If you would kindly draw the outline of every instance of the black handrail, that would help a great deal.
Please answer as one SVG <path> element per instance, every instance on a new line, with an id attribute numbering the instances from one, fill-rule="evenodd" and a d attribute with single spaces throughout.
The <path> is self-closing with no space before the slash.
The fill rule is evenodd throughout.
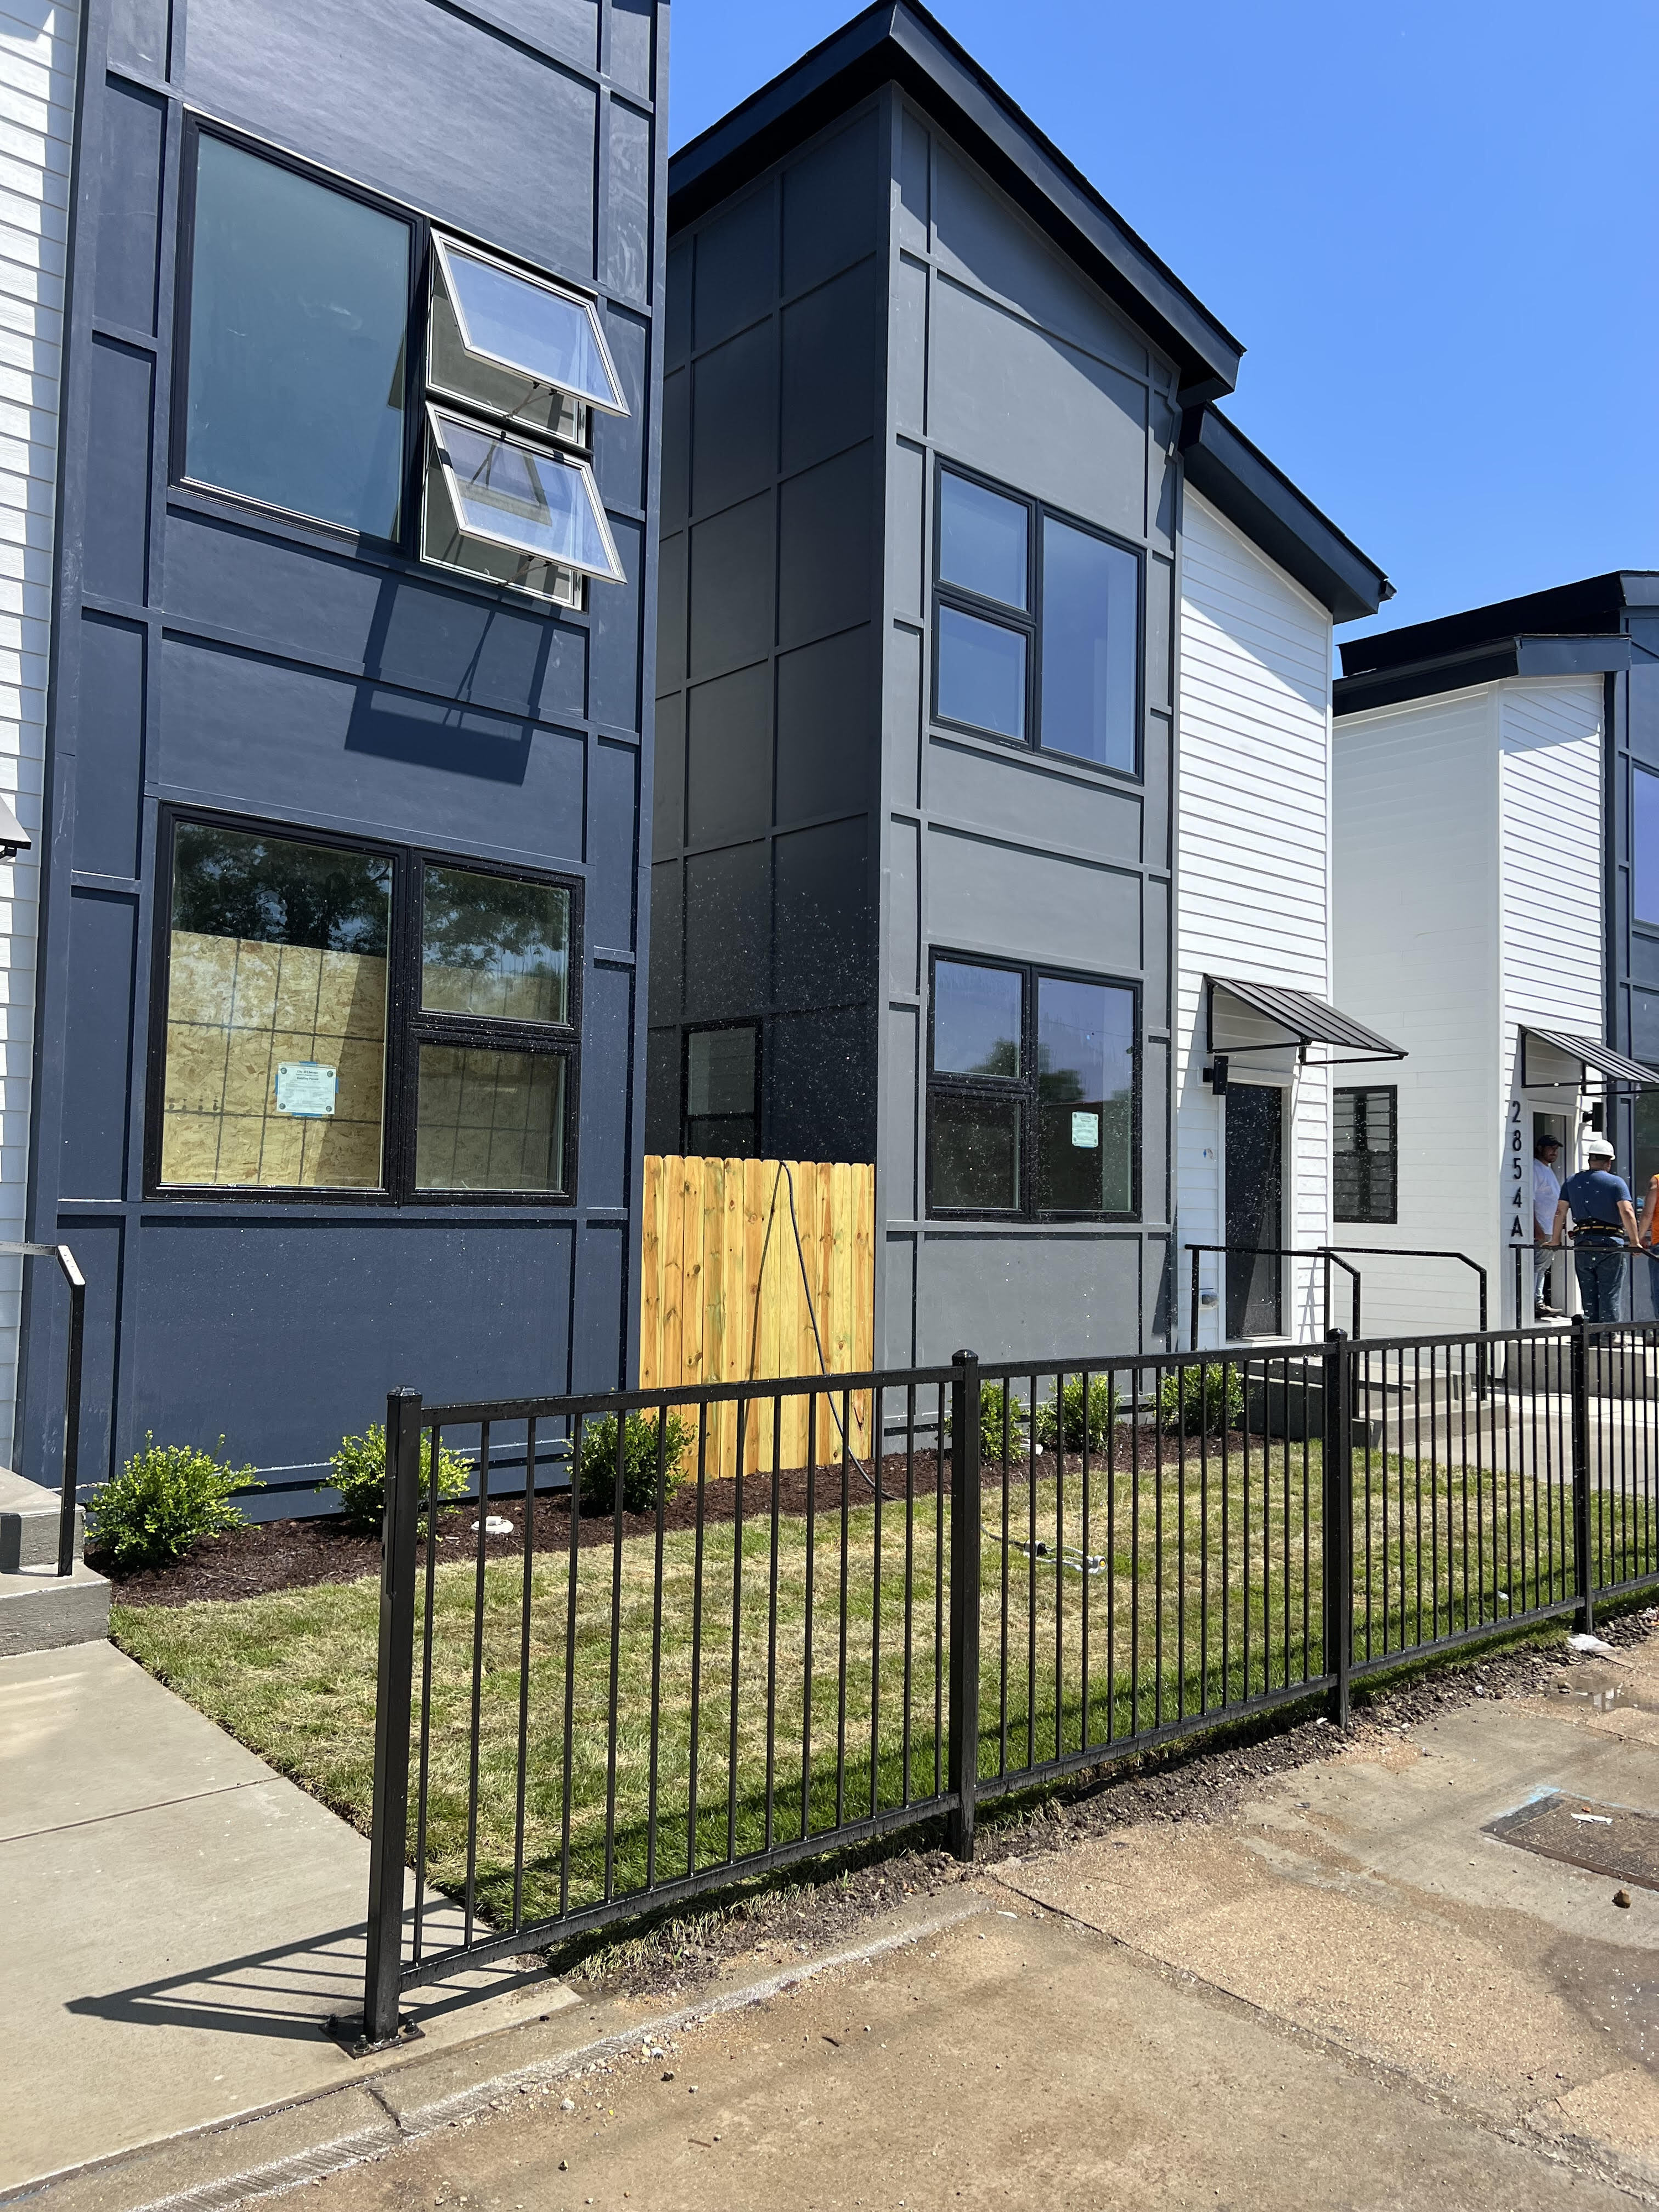
<path id="1" fill-rule="evenodd" d="M 1191 1244 L 1186 1248 L 1192 1254 L 1190 1350 L 1198 1351 L 1200 1303 L 1200 1255 L 1206 1252 L 1224 1255 L 1236 1252 L 1249 1255 L 1319 1259 L 1323 1262 L 1323 1311 L 1324 1334 L 1328 1334 L 1331 1328 L 1331 1266 L 1333 1262 L 1352 1278 L 1352 1337 L 1361 1334 L 1361 1278 L 1358 1271 L 1352 1267 L 1330 1247 L 1309 1248 L 1273 1248 L 1231 1243 Z"/>
<path id="2" fill-rule="evenodd" d="M 70 1290 L 70 1327 L 64 1408 L 64 1431 L 57 1576 L 66 1578 L 73 1573 L 78 1466 L 86 1282 L 70 1248 L 63 1244 L 0 1242 L 0 1255 L 56 1259 Z"/>
<path id="3" fill-rule="evenodd" d="M 1418 1259 L 1454 1260 L 1473 1270 L 1479 1279 L 1479 1328 L 1484 1334 L 1489 1327 L 1488 1273 L 1485 1267 L 1462 1251 L 1375 1246 L 1366 1247 L 1337 1247 L 1333 1245 L 1326 1248 L 1334 1254 L 1346 1252 L 1366 1256 L 1408 1257 Z"/>

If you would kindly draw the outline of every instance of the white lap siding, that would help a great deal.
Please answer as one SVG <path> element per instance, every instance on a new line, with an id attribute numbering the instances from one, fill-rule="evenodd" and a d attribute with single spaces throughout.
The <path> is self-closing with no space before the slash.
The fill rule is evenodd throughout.
<path id="1" fill-rule="evenodd" d="M 77 19 L 75 8 L 55 0 L 0 0 L 0 788 L 35 842 L 34 850 L 0 866 L 0 1241 L 20 1241 L 24 1234 L 37 918 L 59 379 Z M 19 1320 L 19 1261 L 0 1259 L 0 1458 L 12 1458 Z"/>
<path id="2" fill-rule="evenodd" d="M 1177 1291 L 1183 1343 L 1188 1322 L 1189 1243 L 1218 1243 L 1224 1234 L 1223 1108 L 1206 1082 L 1204 975 L 1219 974 L 1330 995 L 1329 749 L 1330 617 L 1325 610 L 1201 498 L 1189 490 L 1186 497 L 1179 684 L 1181 740 L 1178 820 L 1177 1030 Z M 1307 1247 L 1329 1238 L 1330 1134 L 1328 1078 L 1304 1069 L 1289 1092 L 1285 1222 L 1290 1243 Z M 1314 1315 L 1315 1270 L 1305 1263 L 1295 1267 L 1285 1319 L 1291 1334 L 1305 1334 Z M 1206 1310 L 1202 1340 L 1219 1341 L 1221 1310 Z M 1205 1260 L 1202 1281 L 1215 1285 L 1215 1261 Z"/>

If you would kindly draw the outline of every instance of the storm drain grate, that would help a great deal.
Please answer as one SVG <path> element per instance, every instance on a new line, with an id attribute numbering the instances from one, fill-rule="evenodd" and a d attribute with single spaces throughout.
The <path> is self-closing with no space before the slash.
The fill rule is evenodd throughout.
<path id="1" fill-rule="evenodd" d="M 1552 1791 L 1487 1825 L 1485 1832 L 1536 1855 L 1659 1892 L 1659 1819 L 1621 1807 Z"/>

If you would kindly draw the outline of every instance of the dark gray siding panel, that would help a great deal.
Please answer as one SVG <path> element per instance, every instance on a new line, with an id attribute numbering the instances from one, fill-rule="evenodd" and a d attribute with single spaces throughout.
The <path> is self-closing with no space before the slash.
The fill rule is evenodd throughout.
<path id="1" fill-rule="evenodd" d="M 138 874 L 144 763 L 146 632 L 137 625 L 87 615 L 82 633 L 80 678 L 82 720 L 76 790 L 74 865 L 79 872 L 121 877 Z"/>
<path id="2" fill-rule="evenodd" d="M 771 821 L 772 673 L 770 662 L 763 663 L 695 688 L 689 693 L 686 786 L 686 840 L 692 846 L 721 843 L 764 835 Z"/>
<path id="3" fill-rule="evenodd" d="M 595 949 L 629 951 L 634 944 L 639 756 L 634 746 L 601 739 L 593 748 L 588 791 L 588 831 L 585 857 L 592 873 L 586 916 L 589 944 Z"/>
<path id="4" fill-rule="evenodd" d="M 693 1020 L 746 1015 L 769 997 L 769 958 L 770 893 L 769 844 L 763 841 L 688 860 L 685 865 L 685 1012 Z"/>
<path id="5" fill-rule="evenodd" d="M 656 712 L 654 760 L 653 783 L 653 853 L 657 860 L 678 852 L 684 841 L 685 750 L 684 746 L 685 700 L 678 694 L 659 702 Z"/>
<path id="6" fill-rule="evenodd" d="M 868 623 L 779 656 L 777 665 L 776 817 L 780 826 L 856 811 L 866 805 L 877 766 L 872 639 Z"/>
<path id="7" fill-rule="evenodd" d="M 695 248 L 695 309 L 689 296 L 680 313 L 694 332 L 696 347 L 706 349 L 770 312 L 776 285 L 776 214 L 774 191 L 763 185 L 744 200 L 712 217 L 697 233 Z"/>
<path id="8" fill-rule="evenodd" d="M 868 617 L 878 543 L 874 512 L 874 447 L 866 443 L 784 483 L 781 492 L 778 626 L 780 644 L 788 647 L 846 629 Z"/>
<path id="9" fill-rule="evenodd" d="M 692 373 L 695 427 L 690 447 L 692 511 L 703 516 L 729 507 L 770 485 L 777 464 L 768 428 L 777 412 L 775 332 L 769 320 L 733 337 L 698 360 Z"/>
<path id="10" fill-rule="evenodd" d="M 879 347 L 879 264 L 873 257 L 786 308 L 782 317 L 782 399 L 781 467 L 790 474 L 870 436 L 876 428 Z"/>
<path id="11" fill-rule="evenodd" d="M 644 302 L 649 293 L 652 146 L 650 118 L 621 102 L 611 103 L 610 174 L 606 208 L 605 275 L 611 289 L 625 299 Z"/>
<path id="12" fill-rule="evenodd" d="M 171 0 L 112 0 L 106 63 L 112 70 L 133 70 L 152 77 L 162 77 L 167 72 Z"/>
<path id="13" fill-rule="evenodd" d="M 643 574 L 645 533 L 639 524 L 612 517 L 612 528 L 627 582 L 610 586 L 592 601 L 590 620 L 590 712 L 594 720 L 631 731 L 639 729 L 641 708 L 641 673 L 642 645 L 641 579 Z"/>
<path id="14" fill-rule="evenodd" d="M 651 0 L 611 0 L 609 74 L 618 85 L 629 91 L 648 97 L 653 80 L 653 10 Z"/>
<path id="15" fill-rule="evenodd" d="M 594 148 L 598 98 L 592 86 L 549 67 L 508 38 L 487 33 L 480 18 L 410 0 L 191 0 L 186 79 L 191 97 L 229 119 L 252 121 L 279 143 L 552 270 L 591 283 L 594 274 Z"/>
<path id="16" fill-rule="evenodd" d="M 118 1199 L 125 1194 L 137 907 L 133 897 L 81 889 L 71 896 L 70 919 L 70 957 L 82 986 L 65 1024 L 63 1048 L 66 1106 L 62 1131 L 61 1186 L 70 1198 Z"/>
<path id="17" fill-rule="evenodd" d="M 149 356 L 108 338 L 94 341 L 87 449 L 89 527 L 83 550 L 85 588 L 98 596 L 141 605 L 147 596 L 154 364 Z"/>
<path id="18" fill-rule="evenodd" d="M 588 978 L 584 1003 L 581 1134 L 581 1175 L 587 1203 L 594 1207 L 623 1209 L 627 1204 L 629 1131 L 627 1115 L 617 1113 L 616 1103 L 628 1090 L 633 1012 L 633 977 L 630 970 L 600 963 Z"/>
<path id="19" fill-rule="evenodd" d="M 877 112 L 871 111 L 786 168 L 783 179 L 783 238 L 784 291 L 791 296 L 818 283 L 875 250 L 884 196 L 879 188 L 885 181 L 886 166 L 878 151 Z"/>
<path id="20" fill-rule="evenodd" d="M 872 993 L 868 971 L 871 926 L 866 819 L 855 819 L 779 836 L 775 843 L 776 929 L 775 994 L 780 1006 L 799 1007 L 869 1001 Z"/>
<path id="21" fill-rule="evenodd" d="M 758 659 L 770 651 L 773 641 L 775 583 L 773 498 L 769 491 L 698 525 L 691 533 L 689 672 L 694 680 Z"/>
<path id="22" fill-rule="evenodd" d="M 873 1018 L 867 1006 L 778 1017 L 769 1026 L 768 1042 L 771 1062 L 767 1087 L 767 1120 L 762 1140 L 769 1156 L 860 1161 L 872 1159 L 876 1126 L 876 1056 Z"/>
<path id="23" fill-rule="evenodd" d="M 100 229 L 95 282 L 95 305 L 100 319 L 149 334 L 155 327 L 166 102 L 116 78 L 110 80 L 105 99 L 101 184 L 109 213 Z"/>

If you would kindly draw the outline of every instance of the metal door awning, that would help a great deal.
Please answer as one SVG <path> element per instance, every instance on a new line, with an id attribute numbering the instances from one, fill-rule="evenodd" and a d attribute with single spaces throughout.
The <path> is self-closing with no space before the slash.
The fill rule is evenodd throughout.
<path id="1" fill-rule="evenodd" d="M 1593 1071 L 1608 1084 L 1659 1088 L 1659 1072 L 1634 1061 L 1599 1041 L 1571 1033 L 1552 1032 L 1525 1025 L 1522 1030 L 1522 1085 L 1524 1089 L 1587 1088 Z M 1534 1044 L 1579 1064 L 1580 1073 L 1577 1080 L 1534 1075 L 1529 1067 L 1529 1052 Z"/>
<path id="2" fill-rule="evenodd" d="M 1401 1060 L 1407 1056 L 1404 1049 L 1310 994 L 1290 988 L 1220 976 L 1206 976 L 1209 1048 L 1217 1055 L 1264 1047 L 1296 1047 L 1299 1060 L 1307 1062 L 1310 1048 L 1316 1044 L 1335 1048 L 1343 1056 L 1324 1056 L 1314 1065 L 1339 1066 L 1358 1060 Z M 1273 1025 L 1281 1034 L 1264 1036 L 1262 1021 Z"/>

